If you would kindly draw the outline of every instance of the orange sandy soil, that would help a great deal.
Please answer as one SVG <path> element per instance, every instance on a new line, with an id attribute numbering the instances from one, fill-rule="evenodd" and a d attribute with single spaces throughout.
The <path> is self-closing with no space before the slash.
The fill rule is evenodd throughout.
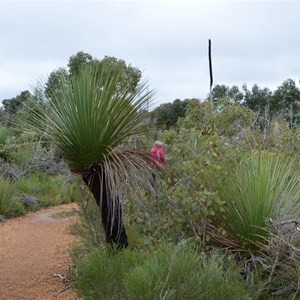
<path id="1" fill-rule="evenodd" d="M 69 269 L 72 263 L 69 254 L 69 250 L 71 245 L 77 238 L 69 232 L 69 226 L 76 218 L 76 212 L 77 206 L 74 204 L 67 204 L 48 209 L 44 209 L 34 213 L 30 213 L 22 217 L 8 220 L 0 225 L 0 300 L 48 300 L 52 299 L 65 300 L 74 300 L 81 299 L 70 288 L 62 291 L 69 286 L 70 282 L 67 277 Z"/>

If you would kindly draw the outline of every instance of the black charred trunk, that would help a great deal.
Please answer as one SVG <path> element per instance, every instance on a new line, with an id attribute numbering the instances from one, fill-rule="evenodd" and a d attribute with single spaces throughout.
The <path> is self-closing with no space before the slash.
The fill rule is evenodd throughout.
<path id="1" fill-rule="evenodd" d="M 122 212 L 122 206 L 119 197 L 115 197 L 113 205 L 112 197 L 105 183 L 105 178 L 101 178 L 101 175 L 98 173 L 94 173 L 90 175 L 83 176 L 83 180 L 88 186 L 96 201 L 98 206 L 100 207 L 102 223 L 105 231 L 106 237 L 106 242 L 112 244 L 117 244 L 121 248 L 125 248 L 128 246 L 128 242 L 126 233 L 123 221 Z"/>

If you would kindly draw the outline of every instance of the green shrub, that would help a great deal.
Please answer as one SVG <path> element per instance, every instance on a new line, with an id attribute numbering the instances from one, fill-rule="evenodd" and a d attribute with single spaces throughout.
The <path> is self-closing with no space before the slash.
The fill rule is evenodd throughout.
<path id="1" fill-rule="evenodd" d="M 21 170 L 25 170 L 26 168 L 31 162 L 35 152 L 35 146 L 32 146 L 26 145 L 22 150 L 20 149 L 14 153 L 13 160 L 13 161 Z"/>
<path id="2" fill-rule="evenodd" d="M 127 299 L 179 299 L 184 299 L 188 300 L 199 299 L 249 299 L 246 287 L 240 280 L 239 276 L 236 271 L 231 267 L 225 271 L 223 261 L 225 257 L 215 254 L 210 257 L 203 254 L 201 256 L 192 245 L 179 245 L 174 248 L 169 245 L 164 245 L 155 252 L 148 252 L 142 263 L 137 266 L 125 275 L 125 279 L 124 283 L 126 292 Z"/>
<path id="3" fill-rule="evenodd" d="M 17 199 L 13 197 L 14 193 L 14 188 L 12 184 L 8 181 L 3 179 L 0 179 L 0 215 L 4 215 L 6 217 L 18 216 L 24 213 L 24 208 L 22 204 Z"/>
<path id="4" fill-rule="evenodd" d="M 6 140 L 10 135 L 9 131 L 8 130 L 6 127 L 1 127 L 0 125 L 0 157 L 4 158 L 5 160 L 7 156 L 3 148 L 4 148 L 4 147 Z"/>
<path id="5" fill-rule="evenodd" d="M 52 206 L 61 204 L 65 203 L 69 203 L 77 200 L 77 195 L 76 180 L 73 182 L 67 182 L 66 176 L 62 175 L 48 175 L 41 173 L 38 173 L 28 176 L 21 177 L 15 184 L 15 188 L 16 194 L 29 194 L 34 195 L 37 197 L 39 204 L 46 206 Z"/>
<path id="6" fill-rule="evenodd" d="M 1 127 L 0 125 L 0 148 L 4 145 L 7 138 L 10 135 L 8 129 L 5 127 Z"/>
<path id="7" fill-rule="evenodd" d="M 224 256 L 217 254 L 212 255 L 211 257 L 198 253 L 193 245 L 184 244 L 174 247 L 165 243 L 158 247 L 149 248 L 145 251 L 130 250 L 118 251 L 112 249 L 101 247 L 91 252 L 91 254 L 77 264 L 77 277 L 74 284 L 77 291 L 86 299 L 128 299 L 132 300 L 139 299 L 185 299 L 190 300 L 197 299 L 250 299 L 246 286 L 241 280 L 234 266 L 234 263 L 225 265 L 224 260 Z"/>
<path id="8" fill-rule="evenodd" d="M 199 175 L 205 168 L 211 168 L 217 171 L 220 169 L 218 157 L 222 155 L 225 159 L 234 157 L 233 152 L 217 134 L 207 135 L 203 135 L 201 130 L 192 130 L 181 128 L 178 131 L 174 130 L 169 130 L 162 133 L 159 137 L 161 140 L 165 141 L 167 158 L 167 167 L 164 173 L 161 174 L 161 181 L 158 194 L 156 198 L 140 190 L 140 198 L 145 199 L 139 209 L 134 208 L 128 218 L 130 222 L 138 225 L 142 234 L 149 237 L 153 240 L 157 240 L 164 238 L 175 243 L 183 239 L 195 238 L 200 241 L 205 245 L 207 238 L 198 223 L 207 223 L 216 213 L 216 211 L 222 212 L 224 203 L 220 198 L 216 191 L 211 191 L 204 187 Z"/>
<path id="9" fill-rule="evenodd" d="M 17 165 L 20 169 L 24 171 L 27 166 L 31 161 L 35 152 L 35 144 L 36 140 L 33 135 L 23 133 L 19 135 L 15 135 L 7 137 L 1 151 L 3 155 L 8 161 Z"/>
<path id="10" fill-rule="evenodd" d="M 86 186 L 80 185 L 80 200 L 78 202 L 80 209 L 79 216 L 80 214 L 80 221 L 72 225 L 72 232 L 80 236 L 81 241 L 85 248 L 89 249 L 95 247 L 102 246 L 105 242 L 105 236 L 101 220 L 101 216 L 99 208 L 96 203 L 93 197 L 88 191 Z"/>
<path id="11" fill-rule="evenodd" d="M 141 255 L 136 252 L 132 252 L 128 250 L 120 251 L 102 246 L 94 250 L 87 258 L 82 260 L 77 266 L 77 272 L 78 276 L 74 284 L 75 289 L 86 299 L 125 299 L 124 296 L 123 279 L 125 274 L 137 263 L 141 260 Z"/>
<path id="12" fill-rule="evenodd" d="M 218 191 L 220 198 L 226 203 L 223 207 L 224 211 L 220 213 L 216 210 L 216 216 L 213 221 L 214 227 L 224 229 L 227 234 L 238 242 L 240 247 L 246 249 L 257 249 L 259 243 L 264 242 L 266 238 L 269 234 L 267 230 L 266 220 L 272 220 L 287 219 L 296 217 L 299 212 L 300 204 L 300 184 L 299 180 L 300 174 L 298 162 L 295 158 L 266 151 L 260 151 L 256 152 L 247 152 L 238 159 L 232 163 L 224 162 L 221 170 L 217 171 L 216 170 L 208 169 L 202 172 L 201 176 L 207 187 L 213 191 Z M 219 241 L 223 241 L 221 236 Z"/>

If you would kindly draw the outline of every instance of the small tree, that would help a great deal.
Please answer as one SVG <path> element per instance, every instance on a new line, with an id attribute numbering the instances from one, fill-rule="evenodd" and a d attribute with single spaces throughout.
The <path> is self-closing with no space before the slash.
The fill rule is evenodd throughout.
<path id="1" fill-rule="evenodd" d="M 151 120 L 155 123 L 157 127 L 169 129 L 172 127 L 176 126 L 178 119 L 184 117 L 186 108 L 188 104 L 192 99 L 187 99 L 183 100 L 177 99 L 172 103 L 168 103 L 162 104 L 154 110 L 152 111 L 151 116 Z"/>
<path id="2" fill-rule="evenodd" d="M 294 80 L 290 79 L 286 79 L 282 85 L 278 87 L 273 96 L 271 103 L 271 107 L 273 114 L 281 115 L 288 121 L 291 128 L 295 128 L 299 122 L 300 102 L 300 91 L 297 87 Z"/>
<path id="3" fill-rule="evenodd" d="M 145 92 L 147 88 L 145 83 L 139 83 L 134 91 L 126 89 L 117 89 L 122 70 L 117 69 L 105 70 L 99 66 L 88 65 L 78 73 L 71 73 L 69 84 L 60 84 L 58 91 L 52 95 L 51 101 L 42 102 L 36 101 L 36 107 L 30 110 L 30 117 L 26 127 L 30 130 L 46 133 L 48 137 L 54 144 L 72 171 L 80 174 L 92 193 L 101 210 L 102 220 L 108 243 L 116 243 L 120 246 L 126 247 L 128 243 L 122 216 L 122 198 L 124 184 L 137 184 L 146 183 L 151 176 L 148 155 L 139 151 L 122 147 L 122 142 L 130 136 L 140 133 L 143 129 L 140 125 L 147 113 L 145 109 L 151 99 L 152 92 Z"/>
<path id="4" fill-rule="evenodd" d="M 129 64 L 127 65 L 125 61 L 114 57 L 106 56 L 101 60 L 94 58 L 89 54 L 81 51 L 76 54 L 77 55 L 73 55 L 69 58 L 68 69 L 61 67 L 51 72 L 45 85 L 45 95 L 50 99 L 52 98 L 52 94 L 58 92 L 61 87 L 62 83 L 66 85 L 69 80 L 70 76 L 79 75 L 82 69 L 89 66 L 95 70 L 95 74 L 97 69 L 101 68 L 103 74 L 107 72 L 107 76 L 110 76 L 111 72 L 119 72 L 119 79 L 117 84 L 115 90 L 130 93 L 134 92 L 140 81 L 142 73 L 138 68 L 133 67 Z"/>
<path id="5" fill-rule="evenodd" d="M 8 99 L 4 99 L 2 102 L 4 108 L 3 115 L 2 113 L 3 117 L 2 123 L 7 126 L 12 126 L 15 122 L 19 113 L 29 101 L 30 101 L 32 96 L 30 92 L 26 90 L 22 92 L 17 96 L 13 98 Z"/>

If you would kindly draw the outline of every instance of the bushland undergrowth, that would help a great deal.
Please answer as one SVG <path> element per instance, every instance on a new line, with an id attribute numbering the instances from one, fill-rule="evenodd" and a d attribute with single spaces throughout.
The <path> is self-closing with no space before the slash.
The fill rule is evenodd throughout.
<path id="1" fill-rule="evenodd" d="M 85 186 L 78 181 L 67 182 L 67 174 L 45 175 L 45 171 L 19 177 L 16 181 L 1 178 L 1 192 L 8 200 L 2 202 L 9 207 L 1 210 L 0 214 L 11 216 L 23 213 L 23 208 L 13 195 L 20 193 L 35 194 L 40 204 L 49 205 L 78 200 L 81 210 L 81 221 L 71 227 L 72 232 L 81 236 L 81 242 L 72 249 L 74 265 L 72 273 L 75 290 L 86 299 L 274 299 L 296 299 L 299 295 L 300 262 L 299 255 L 299 188 L 298 163 L 295 159 L 299 153 L 299 130 L 289 128 L 283 119 L 259 120 L 251 111 L 225 100 L 212 110 L 209 103 L 200 103 L 191 101 L 187 108 L 185 117 L 179 120 L 176 128 L 158 132 L 142 140 L 136 139 L 136 144 L 145 145 L 150 149 L 149 141 L 158 138 L 163 141 L 167 160 L 166 169 L 159 174 L 154 193 L 143 188 L 138 190 L 128 189 L 123 201 L 125 222 L 130 247 L 121 251 L 109 246 L 104 246 L 105 242 L 98 208 Z M 1 145 L 4 160 L 13 162 L 25 174 L 32 159 L 16 159 Z M 7 139 L 12 145 L 15 139 Z"/>

